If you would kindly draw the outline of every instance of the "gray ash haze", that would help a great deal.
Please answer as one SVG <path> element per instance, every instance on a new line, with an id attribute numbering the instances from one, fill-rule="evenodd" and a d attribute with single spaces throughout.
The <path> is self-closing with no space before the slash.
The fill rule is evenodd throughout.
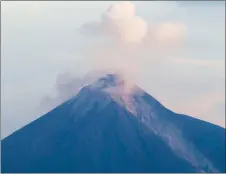
<path id="1" fill-rule="evenodd" d="M 183 1 L 173 2 L 128 2 L 37 2 L 33 2 L 2 2 L 2 9 L 2 81 L 1 85 L 2 129 L 2 138 L 25 125 L 75 95 L 84 85 L 89 84 L 110 70 L 120 72 L 128 82 L 127 89 L 129 93 L 134 92 L 130 86 L 136 84 L 148 92 L 167 107 L 176 112 L 190 115 L 224 127 L 225 119 L 225 38 L 225 2 L 187 2 Z"/>

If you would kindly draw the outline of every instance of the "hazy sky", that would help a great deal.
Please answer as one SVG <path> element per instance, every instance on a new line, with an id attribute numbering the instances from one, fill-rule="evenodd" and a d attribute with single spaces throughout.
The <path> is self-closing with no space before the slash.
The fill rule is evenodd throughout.
<path id="1" fill-rule="evenodd" d="M 4 2 L 1 7 L 2 28 L 1 63 L 1 110 L 2 138 L 38 117 L 42 112 L 40 105 L 40 101 L 47 96 L 57 95 L 56 78 L 61 74 L 68 71 L 79 77 L 97 67 L 96 59 L 90 58 L 90 54 L 98 57 L 100 52 L 105 61 L 113 62 L 117 65 L 122 60 L 125 64 L 130 63 L 130 54 L 136 67 L 136 83 L 152 95 L 165 106 L 176 112 L 190 115 L 225 127 L 225 2 L 205 2 L 161 1 L 133 2 L 127 6 L 114 6 L 110 12 L 106 11 L 110 5 L 118 2 L 90 2 L 66 1 L 40 2 L 36 1 L 24 2 Z M 113 36 L 114 42 L 105 42 L 106 37 L 101 37 L 106 33 Z M 173 41 L 168 43 L 164 40 L 173 36 Z M 172 43 L 178 43 L 175 48 L 171 50 Z M 93 50 L 98 51 L 98 55 L 94 54 Z M 115 36 L 116 28 L 119 35 Z M 142 43 L 145 37 L 145 44 Z M 116 46 L 117 42 L 121 46 Z"/>

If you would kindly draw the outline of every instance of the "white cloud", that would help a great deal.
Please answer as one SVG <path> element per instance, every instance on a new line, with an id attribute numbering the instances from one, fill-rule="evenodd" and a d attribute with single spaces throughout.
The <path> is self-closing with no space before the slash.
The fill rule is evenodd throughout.
<path id="1" fill-rule="evenodd" d="M 112 5 L 104 12 L 100 21 L 101 22 L 92 22 L 84 24 L 81 31 L 87 31 L 92 34 L 94 33 L 99 34 L 106 34 L 114 38 L 120 42 L 133 43 L 143 43 L 145 39 L 151 42 L 148 44 L 163 46 L 168 46 L 173 44 L 177 44 L 184 38 L 186 31 L 186 25 L 177 22 L 173 22 L 167 21 L 162 23 L 156 24 L 151 24 L 146 21 L 141 17 L 137 16 L 135 7 L 133 3 L 128 1 L 126 2 L 119 2 Z"/>
<path id="2" fill-rule="evenodd" d="M 111 5 L 106 11 L 102 14 L 100 22 L 93 22 L 86 24 L 85 23 L 82 30 L 91 31 L 91 33 L 95 33 L 95 31 L 99 31 L 99 33 L 106 34 L 111 36 L 120 41 L 125 42 L 134 43 L 141 42 L 142 40 L 145 36 L 147 32 L 147 24 L 145 20 L 140 17 L 136 15 L 135 7 L 131 2 L 127 1 L 126 2 L 122 2 Z"/>
<path id="3" fill-rule="evenodd" d="M 147 32 L 147 23 L 140 17 L 136 15 L 135 7 L 131 2 L 127 1 L 128 2 L 122 2 L 114 4 L 108 8 L 108 10 L 103 14 L 101 27 L 105 28 L 110 34 L 114 35 L 123 41 L 128 42 L 141 42 L 142 40 L 145 36 Z"/>

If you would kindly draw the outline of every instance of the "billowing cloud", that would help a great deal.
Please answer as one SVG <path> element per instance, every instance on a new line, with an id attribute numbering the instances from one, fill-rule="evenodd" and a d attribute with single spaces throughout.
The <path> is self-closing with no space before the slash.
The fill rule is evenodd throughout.
<path id="1" fill-rule="evenodd" d="M 93 34 L 105 34 L 112 37 L 117 41 L 128 43 L 143 43 L 147 39 L 149 44 L 155 45 L 157 44 L 163 46 L 171 44 L 179 43 L 184 37 L 186 32 L 186 27 L 184 24 L 171 22 L 166 22 L 158 24 L 151 24 L 146 21 L 141 17 L 136 14 L 136 9 L 132 2 L 127 1 L 123 2 L 116 3 L 110 6 L 105 12 L 102 16 L 100 22 L 92 22 L 84 24 L 81 31 L 86 33 Z"/>
<path id="2" fill-rule="evenodd" d="M 155 24 L 150 23 L 146 21 L 141 17 L 136 14 L 136 10 L 134 4 L 128 1 L 126 2 L 118 2 L 110 6 L 102 15 L 99 21 L 92 21 L 83 25 L 80 30 L 85 36 L 87 40 L 91 40 L 89 36 L 92 35 L 104 37 L 96 37 L 96 44 L 88 45 L 94 42 L 88 42 L 87 48 L 83 56 L 83 60 L 86 59 L 97 69 L 110 69 L 108 68 L 118 69 L 126 74 L 126 78 L 133 79 L 142 67 L 141 63 L 146 61 L 146 63 L 151 64 L 153 60 L 162 55 L 169 54 L 169 50 L 176 46 L 180 45 L 186 34 L 186 26 L 178 22 L 166 22 Z"/>
<path id="3" fill-rule="evenodd" d="M 118 41 L 120 41 L 128 43 L 140 43 L 147 33 L 147 24 L 145 20 L 140 17 L 136 15 L 135 7 L 131 2 L 125 1 L 127 2 L 122 2 L 111 5 L 107 10 L 102 16 L 100 22 L 93 22 L 86 24 L 83 25 L 83 31 L 88 32 L 92 34 L 94 33 L 98 33 L 102 32 L 102 34 L 105 34 L 114 38 Z"/>
<path id="4" fill-rule="evenodd" d="M 119 39 L 126 42 L 133 43 L 138 43 L 142 41 L 142 40 L 145 36 L 147 32 L 147 24 L 145 20 L 140 17 L 136 15 L 135 7 L 132 3 L 127 1 L 128 2 L 123 2 L 115 4 L 109 7 L 109 9 L 103 14 L 102 19 L 101 27 L 103 27 L 109 34 L 113 35 Z"/>

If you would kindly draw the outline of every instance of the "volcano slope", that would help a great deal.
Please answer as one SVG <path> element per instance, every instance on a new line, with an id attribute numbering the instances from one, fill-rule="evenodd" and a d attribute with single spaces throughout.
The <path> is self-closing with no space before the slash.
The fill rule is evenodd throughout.
<path id="1" fill-rule="evenodd" d="M 196 119 L 192 117 L 175 113 L 166 108 L 150 95 L 138 87 L 135 87 L 137 91 L 129 94 L 124 92 L 125 84 L 124 80 L 113 74 L 108 74 L 95 82 L 82 88 L 78 94 L 56 108 L 2 140 L 2 173 L 39 173 L 43 172 L 48 173 L 103 172 L 214 172 L 226 172 L 225 167 L 225 129 L 207 122 Z"/>

